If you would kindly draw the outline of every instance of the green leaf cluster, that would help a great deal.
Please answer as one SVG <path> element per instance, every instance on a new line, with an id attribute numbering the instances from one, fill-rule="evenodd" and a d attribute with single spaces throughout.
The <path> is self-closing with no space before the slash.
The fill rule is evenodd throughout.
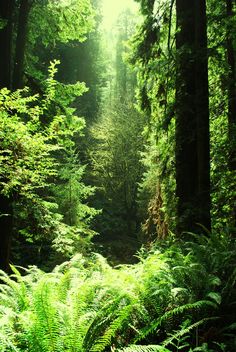
<path id="1" fill-rule="evenodd" d="M 59 83 L 54 79 L 57 69 L 58 61 L 53 61 L 49 68 L 49 76 L 45 83 L 45 93 L 43 97 L 38 95 L 31 95 L 28 88 L 23 89 L 12 92 L 5 88 L 0 91 L 0 166 L 1 170 L 0 177 L 0 192 L 13 202 L 15 222 L 14 231 L 14 241 L 15 251 L 26 241 L 25 245 L 33 245 L 39 248 L 46 246 L 52 247 L 68 257 L 78 249 L 87 248 L 94 233 L 89 228 L 90 221 L 97 213 L 94 209 L 89 207 L 85 202 L 86 198 L 94 192 L 93 188 L 86 186 L 82 180 L 84 169 L 77 158 L 73 138 L 81 134 L 85 124 L 84 120 L 74 115 L 75 110 L 69 107 L 70 102 L 79 94 L 85 91 L 83 84 L 78 83 L 74 86 L 68 86 L 63 100 L 63 91 L 60 91 L 62 98 L 59 108 L 57 106 L 58 87 Z M 70 99 L 65 97 L 70 94 Z M 71 221 L 67 219 L 74 217 Z"/>

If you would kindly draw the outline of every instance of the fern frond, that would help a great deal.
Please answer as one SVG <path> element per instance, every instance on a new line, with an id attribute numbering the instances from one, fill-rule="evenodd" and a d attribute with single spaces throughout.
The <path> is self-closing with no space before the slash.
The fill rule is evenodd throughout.
<path id="1" fill-rule="evenodd" d="M 159 327 L 165 322 L 171 319 L 175 316 L 179 316 L 186 312 L 199 311 L 201 308 L 209 306 L 216 308 L 215 304 L 213 302 L 206 300 L 202 300 L 194 303 L 189 303 L 175 308 L 167 312 L 157 319 L 151 322 L 150 326 L 140 330 L 140 334 L 134 341 L 135 343 L 145 338 L 149 335 L 155 332 L 157 329 Z"/>
<path id="2" fill-rule="evenodd" d="M 123 349 L 118 350 L 118 351 L 123 352 L 169 352 L 171 351 L 162 346 L 156 345 L 132 345 Z"/>
<path id="3" fill-rule="evenodd" d="M 216 320 L 220 318 L 218 317 L 211 317 L 209 318 L 204 318 L 197 322 L 188 326 L 187 328 L 182 328 L 177 332 L 175 333 L 164 341 L 161 345 L 165 347 L 172 343 L 173 341 L 177 339 L 177 340 L 185 335 L 189 334 L 192 330 L 205 323 L 209 321 Z"/>
<path id="4" fill-rule="evenodd" d="M 112 338 L 116 336 L 117 331 L 122 328 L 125 321 L 127 320 L 134 308 L 132 305 L 130 305 L 123 308 L 123 309 L 118 312 L 118 317 L 114 319 L 110 325 L 105 332 L 104 335 L 99 338 L 92 347 L 90 351 L 93 352 L 100 352 L 104 351 L 106 347 L 110 345 L 111 343 Z"/>

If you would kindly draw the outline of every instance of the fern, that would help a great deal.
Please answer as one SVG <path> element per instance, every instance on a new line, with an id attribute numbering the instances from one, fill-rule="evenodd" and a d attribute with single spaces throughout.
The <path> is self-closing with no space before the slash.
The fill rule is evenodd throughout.
<path id="1" fill-rule="evenodd" d="M 0 281 L 4 283 L 5 283 L 6 286 L 2 285 L 0 289 L 3 293 L 5 290 L 5 298 L 8 300 L 12 300 L 14 303 L 15 309 L 20 311 L 25 309 L 26 308 L 28 304 L 27 299 L 27 289 L 24 282 L 21 278 L 21 276 L 18 270 L 13 266 L 11 266 L 12 269 L 15 274 L 8 276 L 5 272 L 1 271 L 0 272 Z M 8 295 L 6 295 L 6 290 L 8 293 Z"/>
<path id="2" fill-rule="evenodd" d="M 57 278 L 48 276 L 47 278 L 46 274 L 40 281 L 35 290 L 33 294 L 34 321 L 31 327 L 32 346 L 39 348 L 39 347 L 44 351 L 51 352 L 55 352 L 60 351 L 62 346 L 62 342 L 60 338 L 60 324 L 59 315 L 56 308 L 57 300 L 56 290 Z"/>
<path id="3" fill-rule="evenodd" d="M 169 352 L 171 351 L 165 348 L 166 347 L 155 345 L 148 345 L 144 346 L 140 345 L 132 345 L 130 346 L 118 351 L 125 352 Z"/>
<path id="4" fill-rule="evenodd" d="M 178 340 L 185 335 L 189 334 L 192 330 L 207 322 L 212 320 L 213 321 L 219 318 L 217 317 L 213 317 L 209 318 L 205 318 L 201 320 L 186 327 L 187 328 L 182 328 L 164 341 L 161 345 L 165 347 L 171 344 L 174 340 Z"/>
<path id="5" fill-rule="evenodd" d="M 162 249 L 160 245 L 134 266 L 121 266 L 115 269 L 109 266 L 102 256 L 96 255 L 86 260 L 80 253 L 66 263 L 56 267 L 52 273 L 47 274 L 34 267 L 25 270 L 13 267 L 13 274 L 10 276 L 0 271 L 0 352 L 10 352 L 104 352 L 110 349 L 127 352 L 152 351 L 169 352 L 168 348 L 177 350 L 184 346 L 189 347 L 189 351 L 221 351 L 222 340 L 226 346 L 224 351 L 234 351 L 236 347 L 234 342 L 235 322 L 234 310 L 236 301 L 235 282 L 235 270 L 236 248 L 235 241 L 231 240 L 227 243 L 223 237 L 214 235 L 212 239 L 199 239 L 199 243 L 185 242 L 172 243 L 168 248 L 166 243 Z M 204 340 L 206 344 L 196 348 L 193 343 L 195 339 L 194 332 L 198 329 L 199 341 Z M 210 336 L 211 330 L 216 331 L 212 341 Z M 209 263 L 210 252 L 214 258 L 213 262 Z"/>
<path id="6" fill-rule="evenodd" d="M 215 306 L 211 301 L 203 300 L 202 301 L 198 301 L 194 303 L 189 303 L 173 309 L 167 312 L 157 319 L 152 322 L 149 326 L 140 331 L 140 335 L 134 340 L 135 343 L 145 338 L 149 335 L 155 332 L 157 329 L 159 327 L 164 323 L 170 319 L 175 316 L 179 316 L 186 312 L 191 313 L 196 310 L 199 310 L 204 307 L 210 306 L 214 308 L 215 308 Z"/>
<path id="7" fill-rule="evenodd" d="M 104 351 L 105 348 L 111 344 L 112 338 L 114 338 L 118 330 L 120 330 L 124 327 L 124 323 L 129 317 L 134 308 L 134 306 L 133 305 L 129 305 L 124 308 L 118 313 L 118 317 L 114 319 L 108 328 L 105 332 L 104 335 L 99 338 L 95 343 L 90 350 L 92 352 L 100 352 Z"/>

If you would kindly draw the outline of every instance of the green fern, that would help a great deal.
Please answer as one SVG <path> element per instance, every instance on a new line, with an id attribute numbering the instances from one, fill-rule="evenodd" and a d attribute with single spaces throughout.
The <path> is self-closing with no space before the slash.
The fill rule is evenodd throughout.
<path id="1" fill-rule="evenodd" d="M 204 300 L 200 301 L 198 301 L 194 303 L 191 303 L 180 306 L 168 311 L 160 317 L 152 322 L 149 326 L 141 330 L 139 335 L 134 341 L 135 343 L 146 338 L 149 335 L 153 333 L 164 323 L 175 316 L 180 316 L 187 312 L 188 313 L 192 313 L 193 311 L 197 311 L 208 306 L 215 308 L 215 304 L 210 301 Z"/>
<path id="2" fill-rule="evenodd" d="M 113 339 L 116 335 L 117 331 L 122 329 L 123 327 L 124 329 L 124 322 L 127 321 L 131 314 L 131 313 L 135 307 L 134 305 L 130 305 L 123 308 L 123 309 L 119 311 L 118 316 L 119 317 L 115 318 L 105 332 L 104 335 L 99 338 L 98 339 L 94 344 L 90 350 L 92 352 L 100 352 L 104 351 L 107 346 L 111 345 L 112 337 Z"/>
<path id="3" fill-rule="evenodd" d="M 118 351 L 125 352 L 169 352 L 171 351 L 165 348 L 166 347 L 155 345 L 149 345 L 145 346 L 139 345 L 132 345 L 130 346 Z"/>
<path id="4" fill-rule="evenodd" d="M 183 327 L 178 331 L 173 334 L 162 343 L 162 346 L 166 347 L 167 346 L 173 343 L 174 340 L 178 340 L 184 336 L 188 335 L 192 330 L 197 328 L 201 325 L 205 324 L 205 323 L 210 321 L 214 321 L 218 319 L 218 317 L 213 317 L 209 318 L 204 318 L 197 322 L 187 326 L 188 327 Z"/>
<path id="5" fill-rule="evenodd" d="M 222 339 L 226 346 L 225 351 L 234 351 L 236 347 L 234 340 L 235 324 L 234 309 L 236 300 L 235 281 L 236 244 L 234 239 L 228 241 L 214 234 L 213 238 L 203 238 L 196 242 L 185 242 L 171 243 L 170 247 L 158 245 L 158 250 L 154 250 L 132 266 L 121 266 L 115 269 L 109 266 L 104 258 L 99 255 L 86 259 L 81 255 L 77 255 L 69 261 L 55 268 L 52 273 L 47 274 L 33 266 L 26 270 L 14 268 L 11 277 L 0 271 L 0 352 L 102 352 L 110 349 L 127 352 L 157 351 L 168 352 L 168 347 L 177 350 L 182 346 L 189 344 L 189 351 L 212 351 L 213 346 L 217 352 L 221 350 Z M 215 344 L 211 340 L 196 348 L 192 343 L 195 339 L 195 333 L 198 328 L 199 340 L 204 340 L 213 327 L 217 332 Z M 210 253 L 214 260 L 209 264 Z M 184 324 L 190 318 L 191 322 Z"/>

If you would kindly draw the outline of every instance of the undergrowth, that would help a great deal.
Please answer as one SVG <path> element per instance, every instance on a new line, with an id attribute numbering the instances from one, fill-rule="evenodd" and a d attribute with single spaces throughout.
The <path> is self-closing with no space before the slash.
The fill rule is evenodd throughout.
<path id="1" fill-rule="evenodd" d="M 100 352 L 104 351 L 135 352 L 203 351 L 208 352 L 232 352 L 236 350 L 236 341 L 235 337 L 236 321 L 234 312 L 236 307 L 236 250 L 235 239 L 227 235 L 196 236 L 188 233 L 189 240 L 170 240 L 164 244 L 156 243 L 153 249 L 148 253 L 143 250 L 138 264 L 112 268 L 101 255 L 95 254 L 89 260 L 78 254 L 69 261 L 57 267 L 50 273 L 45 273 L 34 266 L 27 269 L 12 267 L 13 273 L 10 277 L 1 271 L 0 300 L 0 352 Z"/>

